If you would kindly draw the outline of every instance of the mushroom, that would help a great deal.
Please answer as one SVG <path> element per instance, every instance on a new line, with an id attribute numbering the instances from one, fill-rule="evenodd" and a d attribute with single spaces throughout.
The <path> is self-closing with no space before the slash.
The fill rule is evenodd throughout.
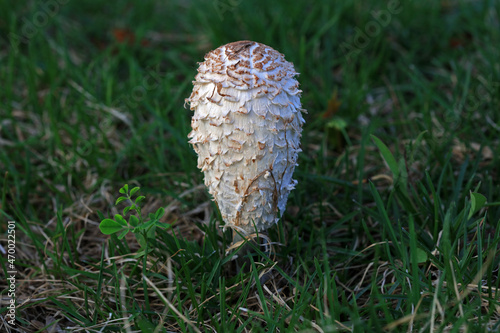
<path id="1" fill-rule="evenodd" d="M 226 44 L 206 54 L 198 69 L 192 93 L 186 101 L 194 112 L 191 124 L 193 129 L 188 136 L 198 157 L 198 167 L 204 174 L 204 181 L 219 208 L 226 227 L 238 230 L 233 232 L 233 243 L 240 239 L 238 233 L 246 237 L 256 231 L 263 231 L 276 223 L 283 214 L 289 194 L 298 182 L 291 178 L 298 161 L 297 156 L 300 151 L 300 139 L 304 119 L 301 113 L 306 111 L 301 107 L 299 86 L 293 64 L 285 60 L 284 55 L 264 44 L 246 40 Z"/>

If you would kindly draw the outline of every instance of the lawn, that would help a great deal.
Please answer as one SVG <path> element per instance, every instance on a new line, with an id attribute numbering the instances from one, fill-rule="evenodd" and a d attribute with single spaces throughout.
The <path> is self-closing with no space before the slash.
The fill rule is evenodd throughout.
<path id="1" fill-rule="evenodd" d="M 0 231 L 1 235 L 0 332 L 473 332 L 500 331 L 500 1 L 428 1 L 250 1 L 236 0 L 108 1 L 0 1 Z M 231 249 L 231 232 L 223 232 L 221 216 L 203 184 L 203 174 L 196 168 L 197 156 L 188 142 L 192 112 L 183 105 L 190 95 L 197 65 L 208 51 L 237 40 L 254 40 L 275 48 L 295 65 L 302 92 L 302 105 L 307 111 L 295 179 L 299 180 L 280 222 L 262 235 L 273 246 L 269 249 L 250 244 L 244 267 L 239 266 L 238 249 Z M 104 235 L 98 226 L 103 219 L 121 219 L 141 225 L 151 220 L 156 226 L 135 233 Z M 117 200 L 124 185 L 134 192 L 131 200 Z"/>

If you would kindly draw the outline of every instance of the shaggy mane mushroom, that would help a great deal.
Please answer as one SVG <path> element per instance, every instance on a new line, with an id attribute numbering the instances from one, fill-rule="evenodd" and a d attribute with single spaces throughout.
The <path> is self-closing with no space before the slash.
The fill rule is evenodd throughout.
<path id="1" fill-rule="evenodd" d="M 301 151 L 300 142 L 303 121 L 299 86 L 293 64 L 285 60 L 284 55 L 266 45 L 251 41 L 239 41 L 224 45 L 206 54 L 203 62 L 199 66 L 191 96 L 186 101 L 194 112 L 192 119 L 192 130 L 189 135 L 190 141 L 198 155 L 198 167 L 204 174 L 204 182 L 219 208 L 226 227 L 236 229 L 245 236 L 257 231 L 263 231 L 276 223 L 284 212 L 289 193 L 298 182 L 291 177 L 297 164 L 297 155 Z M 239 240 L 237 233 L 233 231 L 234 240 Z"/>

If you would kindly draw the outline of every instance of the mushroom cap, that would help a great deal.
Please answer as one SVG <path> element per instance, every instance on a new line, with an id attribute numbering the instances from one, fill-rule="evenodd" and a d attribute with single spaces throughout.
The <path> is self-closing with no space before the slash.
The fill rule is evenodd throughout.
<path id="1" fill-rule="evenodd" d="M 198 166 L 205 174 L 205 183 L 218 206 L 226 226 L 237 229 L 244 234 L 250 234 L 256 230 L 261 231 L 276 223 L 284 212 L 289 193 L 297 183 L 292 177 L 297 161 L 297 156 L 300 151 L 300 138 L 304 120 L 301 113 L 306 111 L 301 108 L 299 86 L 293 64 L 285 60 L 283 55 L 270 47 L 260 43 L 249 41 L 238 41 L 221 46 L 205 55 L 205 61 L 199 64 L 198 72 L 193 83 L 194 87 L 191 95 L 186 101 L 194 112 L 192 119 L 192 130 L 188 137 L 198 156 Z"/>

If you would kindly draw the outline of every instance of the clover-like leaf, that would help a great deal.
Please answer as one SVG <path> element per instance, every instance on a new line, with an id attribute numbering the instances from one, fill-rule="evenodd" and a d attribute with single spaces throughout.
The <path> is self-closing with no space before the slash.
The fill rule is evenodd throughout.
<path id="1" fill-rule="evenodd" d="M 128 225 L 125 219 L 119 214 L 115 214 L 115 221 L 124 227 L 128 226 Z"/>
<path id="2" fill-rule="evenodd" d="M 150 220 L 142 224 L 138 225 L 135 229 L 136 230 L 143 230 L 147 229 L 156 222 L 157 222 L 157 221 L 153 219 L 151 220 Z"/>
<path id="3" fill-rule="evenodd" d="M 486 203 L 487 200 L 485 196 L 479 193 L 475 192 L 471 192 L 471 208 L 470 208 L 468 217 L 469 219 L 482 208 L 483 208 Z"/>
<path id="4" fill-rule="evenodd" d="M 131 226 L 136 227 L 139 225 L 139 220 L 137 216 L 133 215 L 131 215 L 129 219 L 129 222 Z"/>
<path id="5" fill-rule="evenodd" d="M 128 184 L 125 184 L 119 191 L 119 193 L 126 194 L 128 193 Z"/>
<path id="6" fill-rule="evenodd" d="M 160 227 L 163 228 L 167 229 L 171 228 L 172 225 L 168 223 L 157 222 L 155 225 Z"/>
<path id="7" fill-rule="evenodd" d="M 127 198 L 122 196 L 118 198 L 117 199 L 115 203 L 115 205 L 118 205 L 119 203 L 124 201 L 128 199 Z"/>
<path id="8" fill-rule="evenodd" d="M 130 229 L 127 228 L 123 230 L 118 237 L 119 240 L 123 239 L 130 230 Z"/>
<path id="9" fill-rule="evenodd" d="M 130 194 L 131 197 L 138 191 L 140 190 L 140 187 L 133 187 L 135 188 L 131 189 Z"/>
<path id="10" fill-rule="evenodd" d="M 424 263 L 426 262 L 428 258 L 427 254 L 423 249 L 419 248 L 417 248 L 416 251 L 416 257 L 417 261 L 419 264 Z"/>
<path id="11" fill-rule="evenodd" d="M 159 220 L 164 214 L 165 213 L 165 209 L 162 207 L 158 208 L 158 209 L 155 214 L 155 219 Z"/>
<path id="12" fill-rule="evenodd" d="M 114 220 L 110 219 L 103 219 L 99 225 L 99 227 L 102 233 L 108 235 L 115 233 L 123 229 L 123 226 Z"/>
<path id="13" fill-rule="evenodd" d="M 135 204 L 137 205 L 146 197 L 144 196 L 140 196 L 135 199 Z"/>

